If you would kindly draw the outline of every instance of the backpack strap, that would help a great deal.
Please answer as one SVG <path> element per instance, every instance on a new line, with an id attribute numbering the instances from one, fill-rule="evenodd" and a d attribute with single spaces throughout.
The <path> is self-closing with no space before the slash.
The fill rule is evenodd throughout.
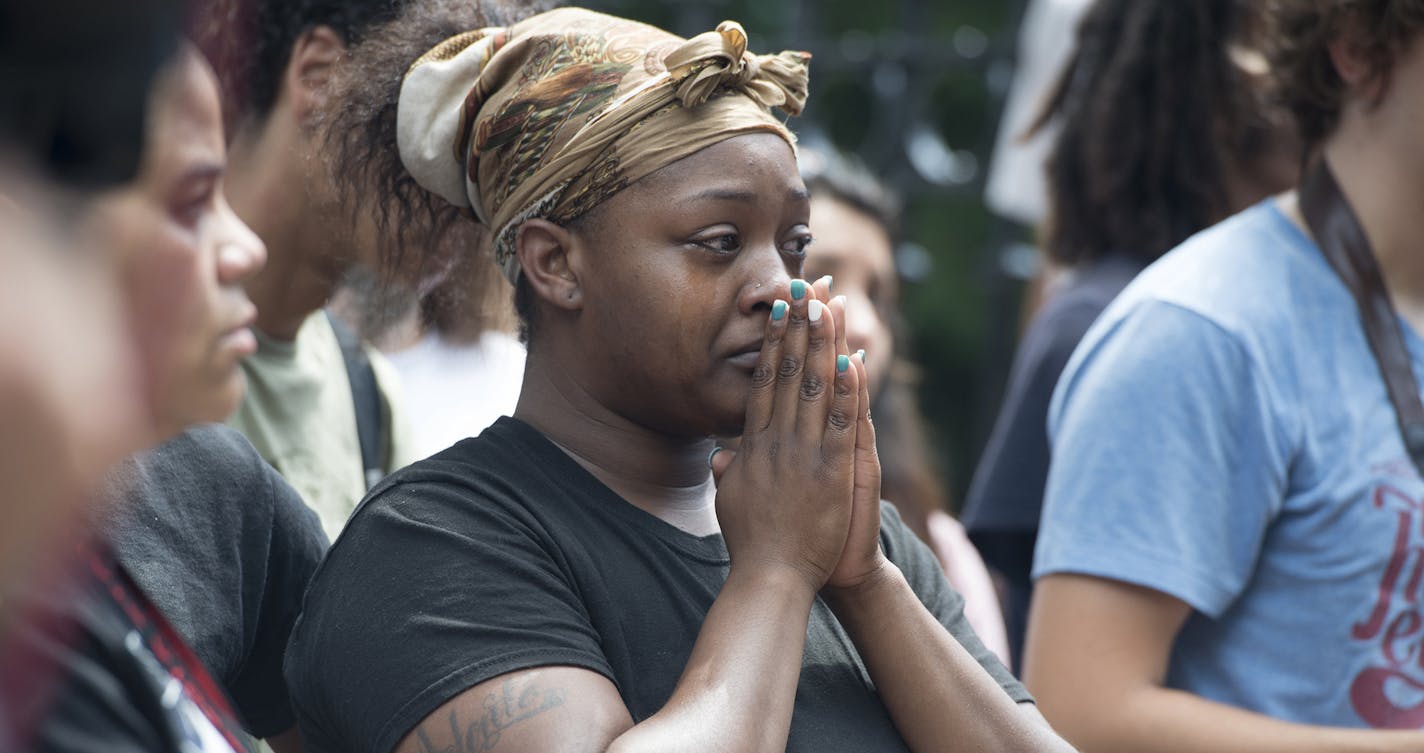
<path id="1" fill-rule="evenodd" d="M 386 406 L 379 389 L 373 368 L 356 332 L 327 308 L 325 314 L 334 332 L 342 354 L 350 384 L 366 486 L 368 490 L 385 476 L 385 460 L 389 453 L 388 433 L 385 426 Z"/>

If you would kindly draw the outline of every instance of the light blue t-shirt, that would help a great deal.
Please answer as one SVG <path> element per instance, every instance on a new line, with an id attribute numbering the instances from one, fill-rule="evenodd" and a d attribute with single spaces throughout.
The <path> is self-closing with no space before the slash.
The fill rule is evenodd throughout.
<path id="1" fill-rule="evenodd" d="M 1424 620 L 1419 599 L 1424 578 L 1424 486 L 1407 457 L 1380 374 L 1366 343 L 1353 299 L 1311 241 L 1268 200 L 1190 239 L 1144 272 L 1103 314 L 1079 346 L 1059 382 L 1049 413 L 1052 458 L 1034 577 L 1065 571 L 1135 583 L 1177 597 L 1195 608 L 1172 651 L 1167 684 L 1205 697 L 1291 721 L 1355 727 L 1424 728 Z M 1416 375 L 1424 373 L 1424 341 L 1405 327 Z"/>

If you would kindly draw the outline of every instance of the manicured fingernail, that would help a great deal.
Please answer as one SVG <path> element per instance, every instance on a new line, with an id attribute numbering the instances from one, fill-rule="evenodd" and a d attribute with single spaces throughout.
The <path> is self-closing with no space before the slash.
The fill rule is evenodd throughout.
<path id="1" fill-rule="evenodd" d="M 771 317 L 773 321 L 779 321 L 785 317 L 789 308 L 789 304 L 786 301 L 777 299 L 772 306 Z"/>
<path id="2" fill-rule="evenodd" d="M 817 300 L 812 300 L 808 306 L 808 317 L 811 322 L 818 322 L 822 316 L 825 308 L 824 304 Z"/>
<path id="3" fill-rule="evenodd" d="M 834 304 L 838 302 L 843 307 L 843 310 L 847 303 L 847 299 L 845 295 L 840 295 L 834 297 L 830 303 Z"/>
<path id="4" fill-rule="evenodd" d="M 825 275 L 818 281 L 818 285 L 822 281 L 824 281 L 826 289 L 828 292 L 832 289 L 833 283 L 833 277 L 830 275 Z"/>
<path id="5" fill-rule="evenodd" d="M 790 292 L 793 300 L 800 300 L 805 298 L 807 290 L 807 284 L 802 280 L 797 279 L 792 281 L 790 287 Z"/>
<path id="6" fill-rule="evenodd" d="M 724 448 L 720 446 L 715 446 L 709 453 L 706 460 L 708 468 L 712 469 L 713 459 L 717 453 L 723 450 Z"/>
<path id="7" fill-rule="evenodd" d="M 849 356 L 845 355 L 837 355 L 836 368 L 838 373 L 845 373 L 849 368 L 850 363 Z"/>
<path id="8" fill-rule="evenodd" d="M 863 364 L 865 363 L 866 359 L 866 353 L 864 349 L 861 349 L 857 351 L 856 355 Z"/>

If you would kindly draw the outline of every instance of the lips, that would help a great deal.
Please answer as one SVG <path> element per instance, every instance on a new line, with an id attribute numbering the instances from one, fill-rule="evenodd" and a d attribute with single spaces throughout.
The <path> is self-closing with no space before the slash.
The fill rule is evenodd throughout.
<path id="1" fill-rule="evenodd" d="M 760 358 L 763 341 L 759 340 L 753 343 L 734 349 L 726 360 L 734 366 L 745 369 L 749 372 L 754 369 Z"/>
<path id="2" fill-rule="evenodd" d="M 222 332 L 218 339 L 220 350 L 231 350 L 241 357 L 249 356 L 256 351 L 257 343 L 251 328 L 255 322 L 256 314 L 256 307 L 248 301 L 240 310 L 241 314 L 235 319 L 236 323 Z"/>

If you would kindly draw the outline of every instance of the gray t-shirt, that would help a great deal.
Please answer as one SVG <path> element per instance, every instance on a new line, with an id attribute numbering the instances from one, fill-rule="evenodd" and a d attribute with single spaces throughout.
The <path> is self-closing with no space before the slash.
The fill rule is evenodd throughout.
<path id="1" fill-rule="evenodd" d="M 635 722 L 646 719 L 665 705 L 684 669 L 704 618 L 725 579 L 730 561 L 721 535 L 695 537 L 625 502 L 529 425 L 505 416 L 482 434 L 390 476 L 358 509 L 314 578 L 287 654 L 286 674 L 302 731 L 309 750 L 388 753 L 422 718 L 466 689 L 503 673 L 545 665 L 579 666 L 603 674 L 616 685 Z M 907 751 L 848 636 L 826 605 L 817 599 L 812 609 L 787 751 Z M 1031 700 L 1025 690 L 978 640 L 963 615 L 963 599 L 949 587 L 934 556 L 886 505 L 882 509 L 882 544 L 922 600 L 1016 701 Z"/>

